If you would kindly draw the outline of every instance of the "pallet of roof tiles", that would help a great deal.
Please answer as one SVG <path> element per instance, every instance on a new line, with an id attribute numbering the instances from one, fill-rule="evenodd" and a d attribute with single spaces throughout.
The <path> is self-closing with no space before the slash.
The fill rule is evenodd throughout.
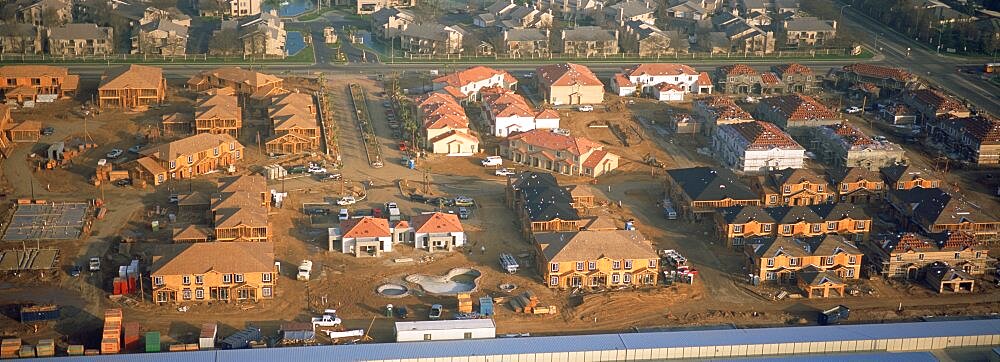
<path id="1" fill-rule="evenodd" d="M 470 293 L 459 293 L 457 296 L 458 303 L 458 307 L 457 309 L 459 313 L 471 313 L 473 310 L 473 302 Z"/>
<path id="2" fill-rule="evenodd" d="M 7 339 L 3 339 L 0 343 L 0 358 L 16 358 L 20 350 L 21 346 L 21 340 L 18 338 L 9 338 Z"/>
<path id="3" fill-rule="evenodd" d="M 85 349 L 84 351 L 84 355 L 87 356 L 93 356 L 98 355 L 100 354 L 100 350 L 96 349 Z"/>
<path id="4" fill-rule="evenodd" d="M 70 356 L 80 356 L 84 355 L 85 349 L 83 345 L 69 345 L 67 348 L 67 354 Z"/>
<path id="5" fill-rule="evenodd" d="M 35 351 L 35 347 L 31 345 L 22 345 L 18 353 L 18 357 L 23 358 L 31 358 L 36 357 Z"/>
<path id="6" fill-rule="evenodd" d="M 184 351 L 187 349 L 186 348 L 185 344 L 171 344 L 168 348 L 169 353 L 170 352 L 175 352 Z"/>
<path id="7" fill-rule="evenodd" d="M 39 341 L 38 345 L 36 347 L 36 355 L 39 357 L 51 357 L 55 355 L 55 344 L 53 339 L 44 339 Z"/>

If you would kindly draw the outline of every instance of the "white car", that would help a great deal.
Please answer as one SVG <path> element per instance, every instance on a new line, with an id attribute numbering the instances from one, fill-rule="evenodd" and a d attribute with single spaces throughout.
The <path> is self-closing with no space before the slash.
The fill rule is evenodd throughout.
<path id="1" fill-rule="evenodd" d="M 594 110 L 593 106 L 587 105 L 582 106 L 578 107 L 578 111 L 583 112 L 590 112 Z"/>
<path id="2" fill-rule="evenodd" d="M 859 113 L 863 110 L 861 108 L 856 106 L 852 106 L 845 109 L 845 112 L 849 114 L 852 114 Z"/>
<path id="3" fill-rule="evenodd" d="M 497 176 L 508 176 L 513 175 L 516 173 L 512 170 L 507 168 L 496 169 L 495 174 Z"/>
<path id="4" fill-rule="evenodd" d="M 352 196 L 345 196 L 337 201 L 337 204 L 341 206 L 346 206 L 355 204 L 358 201 Z"/>
<path id="5" fill-rule="evenodd" d="M 481 161 L 481 162 L 484 167 L 501 166 L 503 162 L 502 158 L 499 156 L 489 156 L 485 158 Z"/>
<path id="6" fill-rule="evenodd" d="M 326 168 L 313 164 L 310 164 L 307 170 L 307 172 L 315 174 L 323 174 L 328 172 Z"/>
<path id="7" fill-rule="evenodd" d="M 123 150 L 115 148 L 106 154 L 106 157 L 110 159 L 115 159 L 121 156 L 124 152 Z"/>
<path id="8" fill-rule="evenodd" d="M 349 220 L 349 213 L 347 209 L 345 208 L 339 211 L 338 217 L 339 221 Z"/>

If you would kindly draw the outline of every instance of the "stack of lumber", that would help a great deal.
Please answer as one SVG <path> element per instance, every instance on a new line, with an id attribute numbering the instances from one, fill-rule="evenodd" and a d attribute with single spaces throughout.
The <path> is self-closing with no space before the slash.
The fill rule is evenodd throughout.
<path id="1" fill-rule="evenodd" d="M 36 353 L 37 357 L 53 357 L 55 354 L 55 344 L 53 339 L 41 339 L 36 347 Z"/>
<path id="2" fill-rule="evenodd" d="M 470 293 L 457 293 L 458 306 L 457 311 L 460 313 L 472 313 L 473 309 L 473 301 L 471 297 Z"/>
<path id="3" fill-rule="evenodd" d="M 509 303 L 514 311 L 518 313 L 532 313 L 534 309 L 538 304 L 538 298 L 532 294 L 529 290 L 519 295 L 514 297 L 510 299 Z"/>
<path id="4" fill-rule="evenodd" d="M 36 357 L 35 350 L 34 346 L 30 345 L 22 345 L 20 348 L 18 355 L 21 358 L 31 358 Z"/>
<path id="5" fill-rule="evenodd" d="M 101 354 L 116 354 L 121 352 L 121 342 L 123 317 L 122 310 L 117 308 L 113 309 L 106 309 L 104 319 L 105 321 L 103 335 L 101 342 L 101 346 L 100 350 Z"/>
<path id="6" fill-rule="evenodd" d="M 18 338 L 9 338 L 7 339 L 3 339 L 0 345 L 0 358 L 5 359 L 11 358 L 15 358 L 18 356 L 21 346 L 21 340 Z"/>
<path id="7" fill-rule="evenodd" d="M 80 356 L 84 355 L 84 353 L 85 349 L 83 345 L 69 345 L 67 348 L 67 354 L 70 356 Z"/>
<path id="8" fill-rule="evenodd" d="M 532 313 L 535 314 L 556 314 L 557 310 L 556 306 L 538 306 L 534 308 L 533 307 Z"/>

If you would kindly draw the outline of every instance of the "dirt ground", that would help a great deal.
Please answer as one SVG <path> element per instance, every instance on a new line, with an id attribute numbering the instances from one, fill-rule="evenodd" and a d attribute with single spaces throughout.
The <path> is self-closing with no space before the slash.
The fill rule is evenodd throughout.
<path id="1" fill-rule="evenodd" d="M 926 316 L 983 315 L 1000 311 L 996 287 L 980 282 L 975 293 L 938 296 L 922 286 L 872 280 L 863 285 L 871 294 L 825 300 L 787 299 L 773 302 L 765 290 L 747 286 L 744 256 L 717 243 L 710 221 L 690 222 L 663 219 L 655 202 L 661 199 L 663 170 L 643 164 L 643 157 L 650 154 L 668 168 L 715 164 L 696 149 L 708 145 L 703 136 L 665 136 L 636 120 L 640 117 L 660 123 L 668 112 L 689 112 L 690 104 L 666 105 L 645 100 L 623 105 L 624 109 L 583 112 L 560 110 L 564 125 L 572 134 L 597 140 L 622 157 L 622 167 L 593 185 L 607 205 L 605 210 L 619 220 L 632 219 L 657 249 L 677 249 L 700 273 L 693 284 L 595 293 L 552 290 L 543 285 L 534 264 L 534 249 L 519 233 L 514 212 L 504 205 L 505 178 L 495 176 L 475 158 L 428 157 L 419 161 L 417 170 L 407 170 L 394 161 L 402 157 L 387 125 L 384 112 L 372 111 L 386 166 L 379 169 L 370 168 L 352 138 L 361 137 L 352 123 L 350 106 L 341 102 L 348 82 L 358 82 L 369 92 L 371 109 L 381 106 L 379 83 L 365 78 L 330 79 L 344 168 L 339 170 L 349 182 L 320 182 L 308 176 L 271 184 L 272 188 L 290 193 L 283 207 L 270 214 L 276 253 L 282 267 L 275 298 L 252 305 L 187 304 L 188 310 L 150 304 L 147 281 L 144 298 L 108 299 L 113 269 L 137 256 L 147 265 L 152 256 L 178 246 L 168 242 L 169 214 L 177 211 L 167 201 L 170 193 L 192 190 L 212 192 L 215 175 L 143 190 L 88 184 L 97 160 L 112 148 L 126 148 L 146 141 L 161 113 L 189 110 L 193 98 L 184 92 L 171 96 L 171 106 L 136 114 L 106 112 L 87 119 L 86 131 L 76 111 L 81 103 L 65 101 L 15 113 L 15 119 L 40 119 L 57 130 L 34 146 L 22 145 L 4 162 L 1 188 L 8 199 L 32 196 L 52 200 L 79 201 L 100 198 L 106 200 L 110 214 L 96 222 L 91 236 L 82 241 L 42 242 L 61 251 L 58 271 L 0 276 L 0 336 L 18 336 L 32 344 L 43 338 L 56 338 L 61 348 L 72 342 L 96 347 L 104 308 L 123 308 L 126 321 L 141 321 L 144 330 L 163 332 L 164 342 L 194 343 L 201 323 L 218 322 L 223 336 L 252 323 L 272 336 L 282 321 L 306 321 L 328 307 L 336 309 L 348 329 L 367 328 L 377 342 L 392 341 L 392 319 L 384 317 L 385 304 L 408 307 L 411 319 L 426 319 L 429 304 L 442 303 L 448 316 L 458 304 L 455 298 L 427 295 L 410 285 L 412 293 L 402 298 L 387 298 L 376 293 L 376 287 L 388 282 L 405 284 L 404 278 L 411 273 L 442 274 L 456 267 L 471 267 L 483 272 L 475 296 L 505 298 L 531 290 L 543 305 L 554 305 L 559 313 L 548 315 L 517 315 L 503 302 L 496 306 L 498 333 L 557 334 L 704 325 L 770 326 L 814 323 L 816 311 L 838 304 L 851 305 L 853 322 L 917 319 Z M 355 257 L 327 251 L 327 229 L 312 226 L 301 208 L 304 203 L 326 202 L 349 191 L 366 199 L 349 208 L 353 214 L 394 200 L 407 216 L 434 210 L 434 206 L 410 201 L 406 195 L 424 188 L 425 174 L 432 196 L 472 196 L 478 204 L 465 224 L 469 245 L 451 253 L 429 253 L 401 245 L 379 259 Z M 76 137 L 91 139 L 99 146 L 81 155 L 65 170 L 33 171 L 29 155 L 49 143 Z M 34 328 L 16 322 L 16 303 L 57 303 L 64 306 L 62 320 Z M 251 172 L 268 163 L 302 164 L 302 158 L 267 159 L 256 145 L 253 128 L 240 136 L 247 148 L 248 161 L 237 173 Z M 66 273 L 72 264 L 81 264 L 90 256 L 102 256 L 105 267 L 101 273 L 71 277 Z M 521 257 L 522 270 L 512 275 L 501 270 L 497 259 L 502 251 Z M 296 281 L 294 268 L 303 258 L 314 261 L 314 278 L 308 282 Z M 976 173 L 952 173 L 964 190 L 986 191 L 970 181 Z M 628 147 L 607 128 L 597 127 L 606 121 L 630 133 Z M 585 178 L 558 176 L 562 184 L 590 182 Z M 165 227 L 153 232 L 149 223 L 157 219 Z M 500 291 L 500 284 L 517 285 L 511 293 Z M 118 243 L 122 234 L 136 239 L 134 243 Z M 261 119 L 249 119 L 247 123 L 266 126 Z M 413 262 L 395 262 L 401 258 L 413 258 Z"/>

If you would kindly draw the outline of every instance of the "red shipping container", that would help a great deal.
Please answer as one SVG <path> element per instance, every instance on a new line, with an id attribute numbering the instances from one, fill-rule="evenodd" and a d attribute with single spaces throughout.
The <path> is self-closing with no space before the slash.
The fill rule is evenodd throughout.
<path id="1" fill-rule="evenodd" d="M 114 295 L 118 295 L 122 294 L 120 278 L 115 278 L 113 281 L 113 293 Z"/>
<path id="2" fill-rule="evenodd" d="M 128 294 L 134 293 L 137 289 L 137 283 L 136 276 L 132 275 L 128 278 L 129 293 Z"/>
<path id="3" fill-rule="evenodd" d="M 137 322 L 129 322 L 124 325 L 124 349 L 130 351 L 137 351 L 140 346 L 140 324 Z"/>

